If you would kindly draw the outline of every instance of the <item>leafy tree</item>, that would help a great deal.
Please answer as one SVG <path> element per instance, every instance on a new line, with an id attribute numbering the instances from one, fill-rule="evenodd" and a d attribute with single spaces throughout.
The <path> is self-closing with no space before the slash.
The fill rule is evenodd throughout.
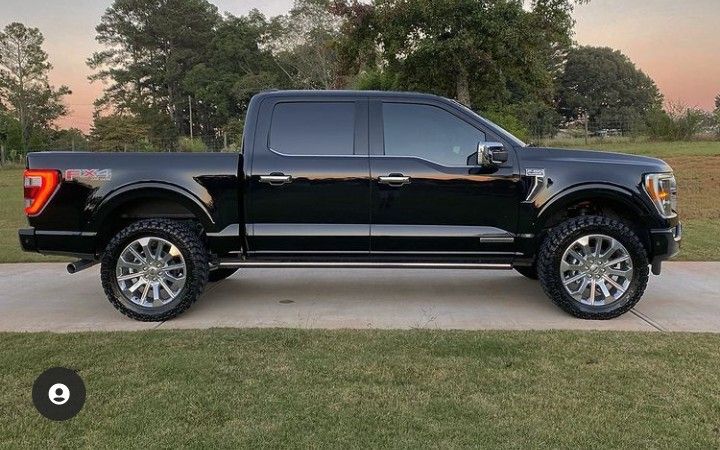
<path id="1" fill-rule="evenodd" d="M 720 94 L 715 97 L 715 109 L 712 114 L 711 123 L 711 127 L 714 128 L 716 136 L 720 138 Z"/>
<path id="2" fill-rule="evenodd" d="M 519 0 L 375 0 L 371 8 L 361 7 L 357 2 L 337 0 L 332 10 L 344 17 L 345 37 L 342 42 L 344 59 L 349 71 L 374 70 L 380 69 L 398 75 L 400 88 L 427 91 L 456 98 L 462 103 L 480 108 L 489 108 L 527 101 L 551 104 L 553 97 L 553 80 L 559 57 L 570 47 L 573 22 L 570 14 L 574 3 L 570 0 L 534 0 L 525 9 Z"/>
<path id="3" fill-rule="evenodd" d="M 184 89 L 185 75 L 196 65 L 204 62 L 221 19 L 216 7 L 205 0 L 115 0 L 111 7 L 107 9 L 96 29 L 97 33 L 96 40 L 107 48 L 95 53 L 88 61 L 89 66 L 97 71 L 90 79 L 107 81 L 109 85 L 98 103 L 99 108 L 108 107 L 121 112 L 128 112 L 154 126 L 164 125 L 162 129 L 151 129 L 153 140 L 163 145 L 168 136 L 186 132 L 189 128 L 189 117 L 188 92 Z M 167 116 L 167 120 L 160 119 L 160 115 Z"/>
<path id="4" fill-rule="evenodd" d="M 148 126 L 139 118 L 128 115 L 117 114 L 114 114 L 102 117 L 96 114 L 90 136 L 90 144 L 94 150 L 104 151 L 150 150 L 151 146 L 148 139 L 149 131 Z"/>
<path id="5" fill-rule="evenodd" d="M 10 23 L 0 34 L 0 101 L 9 107 L 11 114 L 19 121 L 21 148 L 26 152 L 33 130 L 47 129 L 56 118 L 67 114 L 67 108 L 62 102 L 62 97 L 71 93 L 68 87 L 62 86 L 56 89 L 49 84 L 48 74 L 52 67 L 48 60 L 48 55 L 42 48 L 44 37 L 37 28 L 29 28 L 20 23 Z"/>
<path id="6" fill-rule="evenodd" d="M 560 76 L 558 96 L 559 111 L 569 120 L 576 119 L 584 113 L 588 114 L 592 123 L 596 126 L 612 126 L 626 131 L 632 124 L 643 120 L 650 112 L 658 110 L 662 104 L 662 97 L 653 80 L 635 66 L 632 61 L 620 52 L 609 48 L 587 47 L 579 47 L 571 50 L 568 55 L 564 73 Z"/>
<path id="7" fill-rule="evenodd" d="M 18 150 L 22 148 L 22 133 L 19 121 L 12 116 L 7 110 L 0 109 L 0 144 L 4 144 L 8 150 Z"/>
<path id="8" fill-rule="evenodd" d="M 337 46 L 341 31 L 341 19 L 330 11 L 330 0 L 295 0 L 293 7 L 287 15 L 278 16 L 272 19 L 269 25 L 269 38 L 265 41 L 273 53 L 278 65 L 291 80 L 295 87 L 310 89 L 336 89 L 344 86 L 345 82 L 340 73 L 340 61 Z"/>
<path id="9" fill-rule="evenodd" d="M 68 150 L 85 151 L 89 149 L 89 144 L 87 136 L 80 130 L 76 128 L 68 128 L 70 129 L 50 130 L 47 148 L 55 150 Z"/>
<path id="10" fill-rule="evenodd" d="M 277 65 L 269 49 L 261 48 L 260 44 L 267 30 L 268 24 L 264 16 L 254 9 L 247 16 L 237 17 L 229 15 L 219 24 L 206 55 L 207 60 L 194 66 L 184 78 L 183 87 L 191 94 L 196 106 L 194 112 L 201 134 L 212 135 L 224 128 L 234 118 L 243 117 L 252 96 L 258 92 L 272 88 L 289 86 L 290 82 Z"/>

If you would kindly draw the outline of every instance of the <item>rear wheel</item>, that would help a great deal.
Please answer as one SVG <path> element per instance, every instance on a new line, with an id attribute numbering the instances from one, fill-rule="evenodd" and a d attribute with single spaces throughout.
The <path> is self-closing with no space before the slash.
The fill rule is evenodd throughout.
<path id="1" fill-rule="evenodd" d="M 127 316 L 140 321 L 164 321 L 177 316 L 189 308 L 202 292 L 208 279 L 208 253 L 201 238 L 193 227 L 183 222 L 158 219 L 148 219 L 133 223 L 124 229 L 109 242 L 101 261 L 101 279 L 106 295 L 113 306 Z"/>
<path id="2" fill-rule="evenodd" d="M 568 220 L 554 228 L 545 240 L 539 253 L 538 266 L 538 275 L 544 290 L 551 300 L 568 313 L 584 319 L 608 319 L 620 316 L 635 306 L 642 296 L 647 285 L 649 272 L 647 254 L 637 235 L 625 224 L 616 220 L 598 216 L 583 216 Z"/>

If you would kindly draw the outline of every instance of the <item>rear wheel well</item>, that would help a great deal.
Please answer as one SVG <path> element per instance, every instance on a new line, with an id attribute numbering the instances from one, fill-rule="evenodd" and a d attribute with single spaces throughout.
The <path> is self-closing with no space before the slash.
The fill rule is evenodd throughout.
<path id="1" fill-rule="evenodd" d="M 195 223 L 199 230 L 202 230 L 202 226 L 195 214 L 179 202 L 163 198 L 159 198 L 146 197 L 132 199 L 116 207 L 103 221 L 99 228 L 97 243 L 97 252 L 102 253 L 106 246 L 115 235 L 132 223 L 142 219 L 158 218 L 183 221 L 191 221 Z"/>

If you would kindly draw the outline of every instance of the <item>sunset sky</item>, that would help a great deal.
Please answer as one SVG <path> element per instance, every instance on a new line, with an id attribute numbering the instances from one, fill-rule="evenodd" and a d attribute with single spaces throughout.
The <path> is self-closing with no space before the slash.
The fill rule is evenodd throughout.
<path id="1" fill-rule="evenodd" d="M 592 0 L 589 4 L 576 7 L 575 17 L 577 21 L 575 38 L 579 44 L 612 47 L 620 50 L 630 57 L 639 67 L 655 80 L 667 100 L 712 110 L 714 98 L 720 91 L 720 34 L 717 29 L 720 25 L 720 0 Z M 68 85 L 74 93 L 65 99 L 73 112 L 57 124 L 64 127 L 73 126 L 88 132 L 92 119 L 92 103 L 102 90 L 102 83 L 90 84 L 86 79 L 91 72 L 85 64 L 86 58 L 99 48 L 94 39 L 94 29 L 111 0 L 2 0 L 0 11 L 0 28 L 15 20 L 40 29 L 46 37 L 45 50 L 49 53 L 54 69 L 51 74 L 51 83 Z M 211 0 L 221 11 L 239 15 L 256 7 L 268 16 L 287 12 L 293 0 Z"/>

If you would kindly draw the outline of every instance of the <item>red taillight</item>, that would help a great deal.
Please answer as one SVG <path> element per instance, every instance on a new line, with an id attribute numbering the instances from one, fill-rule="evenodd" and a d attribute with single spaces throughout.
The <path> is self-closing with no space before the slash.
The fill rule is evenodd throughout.
<path id="1" fill-rule="evenodd" d="M 34 216 L 40 213 L 50 198 L 51 198 L 59 184 L 60 178 L 58 171 L 41 169 L 39 170 L 29 169 L 24 171 L 24 188 L 25 210 L 26 215 L 30 216 Z"/>

